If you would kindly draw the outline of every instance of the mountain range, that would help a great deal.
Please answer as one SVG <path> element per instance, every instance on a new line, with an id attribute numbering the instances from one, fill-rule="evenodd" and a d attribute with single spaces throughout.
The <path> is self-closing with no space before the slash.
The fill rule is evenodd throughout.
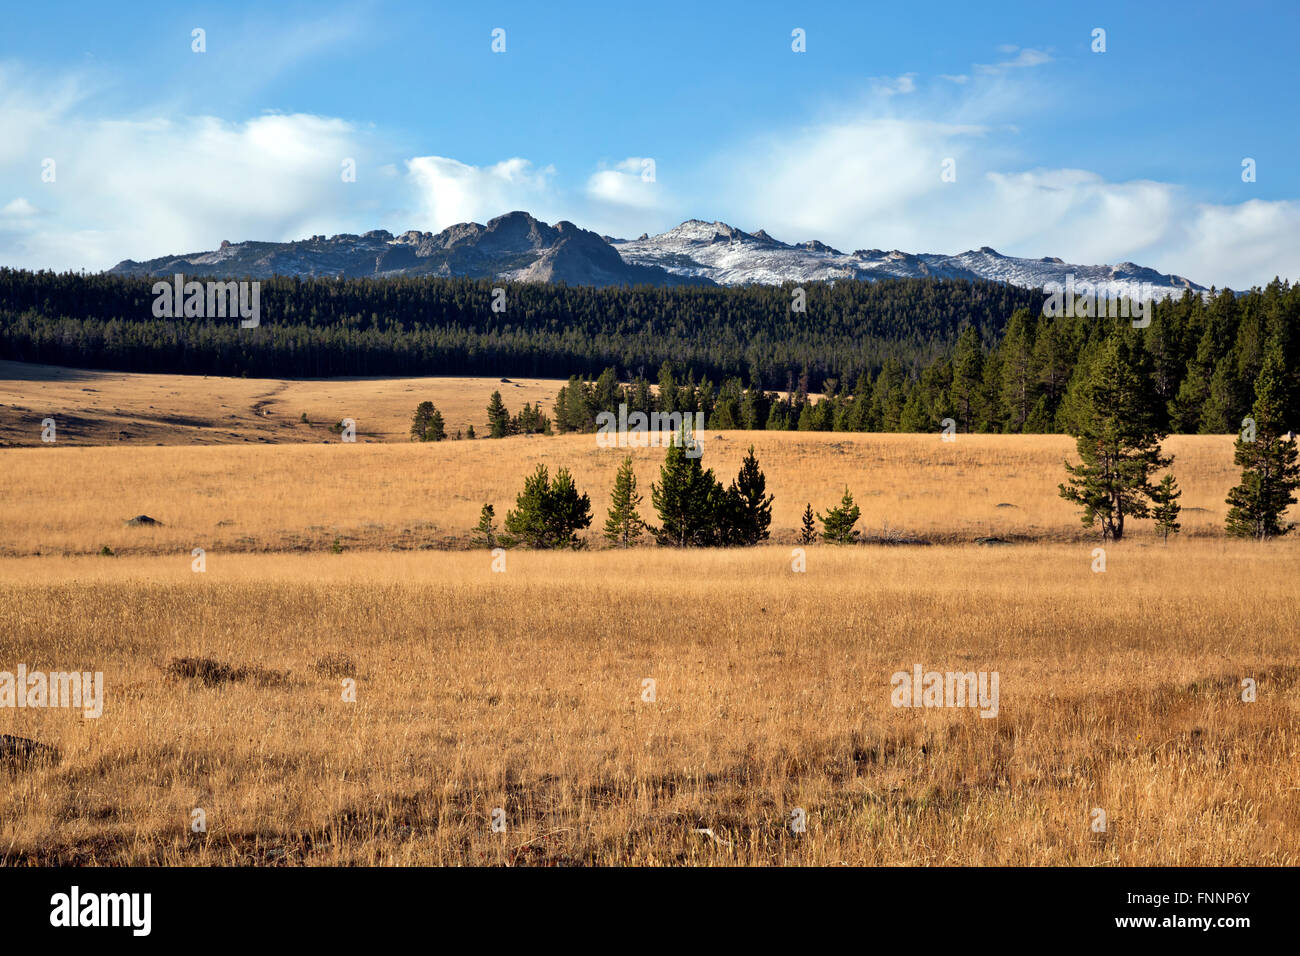
<path id="1" fill-rule="evenodd" d="M 396 236 L 384 230 L 283 242 L 222 242 L 216 250 L 137 261 L 127 259 L 107 271 L 114 274 L 136 276 L 175 275 L 267 278 L 273 275 L 368 277 L 419 276 L 490 278 L 514 281 L 563 282 L 572 285 L 735 285 L 832 280 L 930 277 L 997 281 L 1030 288 L 1065 282 L 1068 275 L 1092 283 L 1147 283 L 1156 297 L 1182 294 L 1184 290 L 1205 291 L 1197 282 L 1127 262 L 1110 265 L 1077 265 L 1055 258 L 1028 259 L 1002 255 L 988 246 L 954 255 L 861 249 L 847 254 L 816 240 L 791 244 L 774 239 L 762 229 L 750 234 L 725 223 L 690 220 L 662 234 L 629 240 L 600 235 L 563 220 L 552 226 L 518 210 L 482 223 L 460 223 L 437 233 L 409 231 Z"/>

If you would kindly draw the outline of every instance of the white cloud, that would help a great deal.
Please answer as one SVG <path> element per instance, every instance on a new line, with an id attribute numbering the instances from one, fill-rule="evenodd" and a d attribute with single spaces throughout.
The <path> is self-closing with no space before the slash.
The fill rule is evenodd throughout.
<path id="1" fill-rule="evenodd" d="M 555 173 L 554 166 L 537 169 L 531 161 L 516 157 L 485 167 L 474 167 L 447 157 L 425 156 L 411 159 L 406 162 L 409 181 L 415 186 L 419 221 L 414 227 L 435 232 L 460 222 L 483 221 L 510 211 L 525 210 L 542 217 L 551 204 L 550 197 L 551 181 Z"/>
<path id="2" fill-rule="evenodd" d="M 1300 203 L 1295 201 L 1270 201 L 1252 200 L 1233 206 L 1202 204 L 1196 206 L 1170 229 L 1169 244 L 1160 256 L 1186 270 L 1187 275 L 1206 283 L 1228 284 L 1238 289 L 1265 284 L 1276 276 L 1300 280 Z"/>
<path id="3" fill-rule="evenodd" d="M 8 203 L 0 209 L 0 220 L 17 220 L 28 219 L 37 215 L 39 210 L 23 197 L 18 197 Z"/>
<path id="4" fill-rule="evenodd" d="M 0 149 L 0 181 L 17 185 L 25 194 L 5 207 L 0 253 L 6 264 L 36 268 L 106 268 L 121 260 L 214 248 L 222 239 L 291 239 L 330 230 L 355 217 L 355 209 L 366 196 L 367 136 L 345 120 L 302 114 L 270 114 L 234 123 L 210 117 L 101 119 L 83 117 L 76 109 L 80 99 L 74 84 L 66 84 L 61 95 L 50 101 L 37 90 L 9 87 L 0 101 L 0 125 L 8 130 L 12 121 L 21 134 Z M 355 158 L 359 168 L 358 183 L 343 183 L 340 165 L 345 158 Z M 52 182 L 41 179 L 46 159 L 54 160 Z"/>
<path id="5" fill-rule="evenodd" d="M 913 93 L 916 89 L 915 79 L 916 73 L 907 73 L 896 77 L 880 77 L 872 78 L 871 82 L 873 91 L 878 95 L 889 96 Z"/>
<path id="6" fill-rule="evenodd" d="M 1002 46 L 999 51 L 1008 54 L 1019 51 L 1013 59 L 1003 61 L 993 64 L 975 64 L 973 68 L 975 72 L 985 74 L 999 74 L 1011 69 L 1015 69 L 1039 66 L 1051 62 L 1052 58 L 1046 52 L 1030 48 L 1020 49 L 1014 46 Z"/>
<path id="7" fill-rule="evenodd" d="M 651 157 L 629 157 L 610 168 L 597 171 L 587 180 L 586 191 L 588 198 L 597 202 L 639 209 L 656 209 L 664 204 L 665 197 L 658 181 L 657 163 Z"/>
<path id="8" fill-rule="evenodd" d="M 743 210 L 743 220 L 787 241 L 817 238 L 846 249 L 884 244 L 913 251 L 936 251 L 928 244 L 946 231 L 933 229 L 933 217 L 944 214 L 955 184 L 940 183 L 944 160 L 955 159 L 959 182 L 965 174 L 967 153 L 989 132 L 985 126 L 911 121 L 888 117 L 851 117 L 752 144 L 750 148 L 729 155 L 722 167 L 713 171 L 725 210 Z"/>
<path id="9" fill-rule="evenodd" d="M 983 74 L 962 88 L 957 103 L 912 102 L 907 113 L 893 107 L 899 100 L 879 97 L 864 108 L 774 136 L 759 138 L 727 153 L 704 177 L 692 216 L 724 218 L 745 229 L 765 228 L 778 239 L 797 242 L 815 237 L 848 252 L 862 247 L 951 254 L 988 245 L 1005 254 L 1029 257 L 1056 256 L 1082 265 L 1131 261 L 1212 285 L 1246 288 L 1278 276 L 1300 279 L 1300 201 L 1254 201 L 1233 205 L 1199 203 L 1177 184 L 1147 180 L 1111 181 L 1089 170 L 1028 167 L 1019 152 L 1019 134 L 1004 118 L 1015 113 L 1026 89 L 1005 77 Z M 955 161 L 956 182 L 945 182 L 941 175 L 945 158 Z M 1037 51 L 1020 51 L 1017 61 L 1037 61 Z"/>
<path id="10" fill-rule="evenodd" d="M 9 189 L 0 199 L 0 264 L 33 268 L 107 268 L 118 261 L 215 248 L 222 239 L 290 240 L 317 233 L 416 228 L 433 230 L 522 208 L 551 223 L 564 218 L 598 232 L 622 236 L 659 231 L 687 218 L 721 219 L 789 241 L 820 239 L 845 250 L 867 247 L 953 253 L 987 244 L 1013 256 L 1055 256 L 1084 264 L 1130 260 L 1205 283 L 1241 288 L 1279 276 L 1300 279 L 1300 202 L 1256 200 L 1235 205 L 1199 203 L 1177 184 L 1145 180 L 1115 182 L 1089 170 L 1038 167 L 1020 153 L 1020 138 L 1007 120 L 1020 117 L 1028 91 L 1038 89 L 1029 72 L 1009 70 L 1045 61 L 1046 54 L 1016 48 L 998 69 L 954 77 L 940 91 L 907 75 L 878 81 L 868 105 L 707 155 L 689 167 L 671 166 L 673 191 L 664 188 L 668 166 L 657 162 L 654 182 L 643 177 L 646 157 L 632 156 L 598 169 L 563 172 L 520 156 L 478 166 L 435 154 L 405 159 L 375 131 L 329 116 L 269 114 L 238 122 L 168 113 L 110 120 L 83 116 L 86 86 L 71 78 L 36 90 L 18 85 L 18 74 L 0 69 L 0 179 Z M 358 182 L 341 182 L 342 159 L 357 160 Z M 40 181 L 44 157 L 57 160 L 56 182 Z M 940 178 L 947 158 L 955 161 L 956 183 Z"/>

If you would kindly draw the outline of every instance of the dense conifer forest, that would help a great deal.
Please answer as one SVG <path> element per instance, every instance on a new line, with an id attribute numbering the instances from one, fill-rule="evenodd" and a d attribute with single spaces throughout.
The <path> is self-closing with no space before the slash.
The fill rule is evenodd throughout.
<path id="1" fill-rule="evenodd" d="M 990 344 L 1016 307 L 1038 307 L 1042 294 L 994 283 L 912 280 L 807 285 L 806 312 L 792 312 L 793 287 L 696 288 L 601 288 L 426 277 L 352 280 L 279 278 L 261 281 L 261 325 L 249 330 L 228 319 L 158 319 L 153 316 L 153 279 L 0 270 L 0 347 L 6 357 L 68 365 L 138 371 L 292 377 L 467 374 L 554 377 L 597 374 L 612 365 L 624 376 L 654 375 L 665 359 L 712 380 L 758 372 L 767 388 L 779 387 L 806 367 L 817 383 L 828 377 L 851 378 L 892 358 L 909 368 L 920 368 L 951 347 L 964 324 L 973 325 Z M 493 288 L 505 288 L 504 311 L 493 311 Z"/>
<path id="2" fill-rule="evenodd" d="M 1255 380 L 1270 352 L 1285 371 L 1280 388 L 1287 423 L 1295 428 L 1300 412 L 1300 287 L 1277 281 L 1246 294 L 1187 295 L 1155 305 L 1149 327 L 1134 329 L 1127 318 L 1045 318 L 1042 293 L 1001 284 L 919 279 L 806 285 L 806 311 L 793 311 L 794 286 L 719 288 L 598 288 L 421 277 L 385 280 L 275 279 L 261 282 L 262 324 L 245 330 L 234 319 L 155 319 L 151 280 L 99 275 L 0 270 L 0 358 L 119 370 L 283 377 L 358 375 L 463 375 L 571 377 L 554 410 L 559 431 L 595 429 L 595 414 L 625 401 L 631 410 L 704 412 L 708 428 L 901 431 L 935 430 L 949 417 L 958 431 L 1069 432 L 1078 413 L 1075 395 L 1101 345 L 1117 335 L 1131 344 L 1142 388 L 1158 427 L 1175 432 L 1237 432 L 1253 401 Z M 505 288 L 504 311 L 492 311 L 493 288 Z"/>

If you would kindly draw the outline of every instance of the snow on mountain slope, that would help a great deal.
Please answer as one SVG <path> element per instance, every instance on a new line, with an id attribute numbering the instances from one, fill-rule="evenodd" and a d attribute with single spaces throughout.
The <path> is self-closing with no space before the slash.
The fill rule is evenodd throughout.
<path id="1" fill-rule="evenodd" d="M 955 255 L 915 254 L 875 249 L 845 253 L 817 241 L 789 244 L 775 240 L 763 230 L 750 234 L 724 223 L 690 220 L 662 234 L 633 240 L 612 240 L 614 247 L 628 263 L 657 267 L 685 277 L 710 279 L 720 284 L 773 283 L 844 279 L 871 279 L 921 277 L 994 280 L 1025 287 L 1041 288 L 1048 283 L 1065 284 L 1070 274 L 1079 282 L 1104 283 L 1148 283 L 1154 296 L 1181 295 L 1185 289 L 1204 291 L 1204 287 L 1181 276 L 1165 274 L 1127 262 L 1098 266 L 1073 265 L 1056 258 L 1031 259 L 1003 256 L 987 246 Z"/>

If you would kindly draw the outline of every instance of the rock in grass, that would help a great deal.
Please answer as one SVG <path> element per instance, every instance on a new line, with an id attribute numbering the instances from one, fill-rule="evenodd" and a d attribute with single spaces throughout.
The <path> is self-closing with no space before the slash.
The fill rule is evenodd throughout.
<path id="1" fill-rule="evenodd" d="M 328 677 L 344 677 L 354 675 L 356 671 L 355 664 L 348 655 L 341 653 L 330 653 L 317 660 L 313 666 L 316 672 Z"/>
<path id="2" fill-rule="evenodd" d="M 240 667 L 236 667 L 208 658 L 173 658 L 166 669 L 168 676 L 185 679 L 196 679 L 205 684 L 211 686 L 233 681 L 244 680 L 247 671 Z"/>
<path id="3" fill-rule="evenodd" d="M 60 758 L 59 751 L 52 746 L 25 738 L 9 735 L 0 735 L 0 766 L 15 767 L 21 769 L 38 763 L 56 763 Z"/>
<path id="4" fill-rule="evenodd" d="M 249 681 L 264 686 L 282 686 L 289 682 L 289 673 L 253 666 L 235 666 L 208 658 L 172 658 L 165 670 L 166 674 L 173 678 L 196 680 L 207 686 L 216 686 L 231 682 Z"/>
<path id="5" fill-rule="evenodd" d="M 163 523 L 145 514 L 140 514 L 126 521 L 125 524 L 129 526 L 161 526 Z"/>

